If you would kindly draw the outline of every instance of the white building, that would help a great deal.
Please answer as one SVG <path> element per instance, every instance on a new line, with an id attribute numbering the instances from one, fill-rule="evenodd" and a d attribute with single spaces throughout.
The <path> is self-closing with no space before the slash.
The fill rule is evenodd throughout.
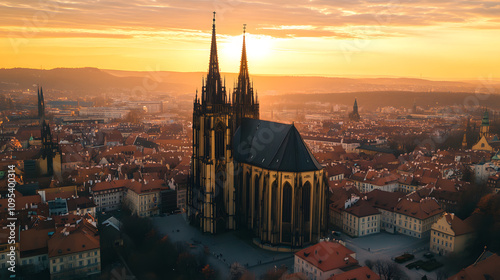
<path id="1" fill-rule="evenodd" d="M 437 201 L 433 198 L 425 198 L 417 200 L 408 197 L 400 200 L 395 209 L 396 222 L 395 227 L 396 232 L 410 236 L 420 238 L 422 238 L 429 235 L 432 225 L 440 218 L 444 211 L 442 210 Z"/>
<path id="2" fill-rule="evenodd" d="M 357 237 L 364 236 L 380 232 L 380 211 L 372 206 L 364 200 L 361 200 L 352 206 L 347 208 L 343 212 L 343 232 L 351 236 Z"/>
<path id="3" fill-rule="evenodd" d="M 94 185 L 91 189 L 92 198 L 97 207 L 97 211 L 102 212 L 110 211 L 115 210 L 120 208 L 127 188 L 124 186 L 128 184 L 129 180 L 113 180 L 115 181 L 103 182 L 99 182 Z"/>
<path id="4" fill-rule="evenodd" d="M 79 110 L 79 115 L 85 117 L 96 117 L 103 118 L 108 121 L 114 119 L 121 119 L 125 117 L 130 111 L 131 110 L 121 108 L 105 107 L 84 107 Z"/>
<path id="5" fill-rule="evenodd" d="M 130 183 L 127 187 L 126 196 L 125 194 L 124 200 L 127 204 L 127 206 L 131 209 L 133 214 L 136 214 L 141 217 L 146 217 L 158 215 L 160 214 L 160 207 L 161 199 L 160 194 L 161 190 L 170 189 L 165 186 L 163 180 L 154 180 L 150 182 L 145 181 L 141 182 L 135 181 Z"/>

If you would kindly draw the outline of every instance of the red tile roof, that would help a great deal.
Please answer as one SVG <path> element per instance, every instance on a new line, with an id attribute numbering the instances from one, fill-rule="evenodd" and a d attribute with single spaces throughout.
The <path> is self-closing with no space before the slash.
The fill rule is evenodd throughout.
<path id="1" fill-rule="evenodd" d="M 439 205 L 437 201 L 433 198 L 425 198 L 418 201 L 413 200 L 409 198 L 405 198 L 400 200 L 395 209 L 395 212 L 422 220 L 424 220 L 430 217 L 443 213 L 444 211 Z"/>
<path id="2" fill-rule="evenodd" d="M 22 258 L 42 254 L 46 254 L 48 250 L 49 233 L 56 230 L 53 228 L 47 228 L 43 229 L 36 227 L 31 229 L 22 231 L 20 233 L 20 252 Z"/>
<path id="3" fill-rule="evenodd" d="M 336 269 L 341 269 L 359 264 L 357 260 L 353 258 L 354 252 L 348 249 L 344 246 L 340 244 L 335 242 L 330 242 L 324 241 L 309 247 L 301 250 L 295 253 L 295 257 L 296 256 L 308 262 L 319 269 L 324 272 L 329 271 Z"/>
<path id="4" fill-rule="evenodd" d="M 379 280 L 381 279 L 379 275 L 378 275 L 369 268 L 365 266 L 364 266 L 339 274 L 335 275 L 330 278 L 327 279 L 330 280 L 354 280 L 352 279 L 359 280 Z"/>
<path id="5" fill-rule="evenodd" d="M 445 213 L 444 216 L 446 220 L 451 227 L 455 234 L 455 236 L 471 233 L 475 230 L 471 227 L 466 223 L 462 220 L 453 214 L 447 213 Z"/>
<path id="6" fill-rule="evenodd" d="M 95 234 L 97 230 L 93 226 L 89 224 L 83 219 L 75 228 L 73 231 L 71 227 L 66 227 L 56 233 L 49 239 L 48 244 L 48 252 L 49 258 L 56 257 L 64 255 L 77 253 L 89 250 L 92 250 L 100 248 L 99 237 Z"/>
<path id="7" fill-rule="evenodd" d="M 345 212 L 349 213 L 358 217 L 363 217 L 375 215 L 380 214 L 380 211 L 372 206 L 371 203 L 361 199 L 357 203 L 350 207 L 346 209 L 345 208 Z"/>
<path id="8" fill-rule="evenodd" d="M 455 275 L 448 278 L 448 280 L 483 280 L 500 279 L 500 257 L 496 254 L 494 254 L 482 260 L 461 270 L 460 272 Z"/>

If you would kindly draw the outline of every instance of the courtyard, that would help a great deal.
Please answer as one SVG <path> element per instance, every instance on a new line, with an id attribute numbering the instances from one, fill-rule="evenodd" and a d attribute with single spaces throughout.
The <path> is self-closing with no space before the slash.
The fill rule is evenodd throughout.
<path id="1" fill-rule="evenodd" d="M 375 234 L 366 236 L 359 238 L 352 238 L 344 234 L 341 234 L 341 239 L 346 242 L 346 247 L 355 252 L 360 265 L 365 265 L 365 260 L 373 260 L 371 261 L 382 260 L 393 261 L 395 257 L 399 256 L 405 253 L 413 254 L 416 259 L 400 264 L 399 265 L 401 269 L 411 279 L 419 280 L 425 275 L 429 279 L 437 279 L 436 273 L 439 269 L 431 272 L 427 272 L 421 269 L 410 269 L 406 268 L 406 265 L 417 260 L 426 260 L 423 255 L 429 251 L 429 238 L 424 238 L 420 239 L 400 234 L 392 234 L 384 232 Z M 436 260 L 440 261 L 445 257 L 434 256 Z"/>
<path id="2" fill-rule="evenodd" d="M 244 266 L 258 278 L 268 270 L 283 265 L 287 266 L 289 272 L 293 272 L 293 253 L 288 253 L 274 252 L 262 249 L 252 243 L 252 241 L 246 233 L 239 231 L 228 232 L 216 235 L 204 234 L 196 228 L 191 226 L 187 221 L 184 214 L 177 214 L 163 217 L 156 217 L 152 218 L 153 223 L 160 233 L 166 235 L 174 242 L 180 241 L 189 243 L 193 248 L 205 249 L 205 245 L 209 251 L 208 263 L 219 271 L 222 279 L 227 279 L 229 275 L 229 266 L 236 262 Z"/>
<path id="3" fill-rule="evenodd" d="M 270 251 L 262 249 L 253 244 L 249 235 L 241 231 L 234 231 L 216 235 L 204 234 L 196 228 L 189 225 L 184 214 L 177 214 L 168 216 L 152 218 L 153 223 L 160 233 L 168 236 L 174 242 L 185 242 L 195 249 L 209 249 L 208 263 L 219 271 L 222 279 L 227 279 L 229 275 L 229 266 L 236 262 L 244 266 L 258 278 L 270 269 L 285 265 L 291 274 L 293 270 L 293 253 L 283 253 Z M 364 266 L 366 260 L 386 260 L 392 262 L 394 258 L 405 253 L 415 254 L 415 260 L 424 259 L 423 255 L 428 252 L 429 244 L 429 238 L 419 239 L 399 234 L 392 234 L 383 232 L 359 238 L 352 238 L 342 233 L 340 238 L 346 243 L 346 247 L 355 252 L 360 265 Z M 412 261 L 398 265 L 412 279 L 420 279 L 425 275 L 430 279 L 436 279 L 436 271 L 428 272 L 421 269 L 409 269 L 404 266 Z M 437 261 L 444 257 L 436 256 Z"/>

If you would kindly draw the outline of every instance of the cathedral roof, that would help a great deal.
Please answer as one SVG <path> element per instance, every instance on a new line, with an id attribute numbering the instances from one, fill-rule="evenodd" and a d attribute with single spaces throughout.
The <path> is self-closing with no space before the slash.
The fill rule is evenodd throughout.
<path id="1" fill-rule="evenodd" d="M 308 148 L 294 125 L 285 124 L 274 122 L 245 118 L 236 132 L 233 145 L 235 160 L 242 163 L 246 163 L 267 169 L 280 171 L 299 172 L 320 170 L 323 168 L 318 162 Z"/>

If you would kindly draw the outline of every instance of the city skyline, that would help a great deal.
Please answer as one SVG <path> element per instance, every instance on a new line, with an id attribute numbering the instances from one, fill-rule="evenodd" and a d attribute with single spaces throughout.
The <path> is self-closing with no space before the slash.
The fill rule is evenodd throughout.
<path id="1" fill-rule="evenodd" d="M 495 48 L 499 42 L 500 19 L 497 12 L 499 4 L 485 1 L 474 2 L 450 2 L 432 3 L 424 1 L 409 3 L 402 2 L 372 3 L 367 1 L 341 2 L 311 1 L 306 5 L 301 2 L 241 1 L 136 1 L 120 4 L 110 1 L 83 2 L 31 1 L 21 4 L 11 1 L 0 5 L 3 19 L 0 28 L 1 59 L 5 68 L 21 67 L 50 69 L 60 67 L 97 67 L 103 69 L 146 71 L 152 68 L 164 71 L 203 72 L 207 69 L 206 57 L 208 53 L 205 43 L 210 39 L 210 25 L 211 11 L 217 11 L 217 36 L 220 46 L 221 72 L 237 72 L 241 50 L 242 26 L 247 23 L 248 58 L 252 61 L 250 73 L 262 75 L 372 76 L 420 77 L 433 80 L 440 79 L 477 79 L 482 76 L 498 79 L 500 72 L 495 66 L 500 60 Z"/>

